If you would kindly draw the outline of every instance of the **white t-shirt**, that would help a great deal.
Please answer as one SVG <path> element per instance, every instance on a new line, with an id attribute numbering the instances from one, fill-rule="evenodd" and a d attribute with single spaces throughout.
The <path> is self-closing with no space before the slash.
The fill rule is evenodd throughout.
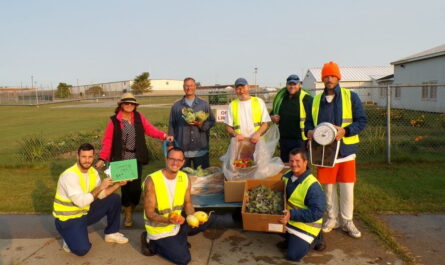
<path id="1" fill-rule="evenodd" d="M 59 179 L 57 189 L 57 193 L 64 199 L 68 199 L 72 201 L 76 205 L 79 207 L 84 207 L 90 204 L 94 201 L 94 196 L 90 193 L 85 193 L 82 188 L 80 184 L 79 177 L 76 173 L 72 172 L 67 172 L 69 173 L 62 174 Z M 89 181 L 88 173 L 82 173 L 83 177 L 84 177 L 85 183 L 87 190 L 89 190 L 91 185 L 95 187 L 100 186 L 101 182 L 100 178 L 96 169 L 93 168 L 94 172 L 96 176 L 96 183 L 90 184 Z"/>
<path id="2" fill-rule="evenodd" d="M 239 100 L 239 107 L 240 127 L 241 135 L 247 137 L 251 137 L 255 132 L 253 118 L 252 110 L 251 99 L 244 101 Z M 271 120 L 267 110 L 267 108 L 264 102 L 261 98 L 257 98 L 260 104 L 261 108 L 262 115 L 261 122 L 270 122 Z M 233 115 L 231 110 L 233 102 L 232 101 L 229 105 L 225 123 L 233 128 Z"/>

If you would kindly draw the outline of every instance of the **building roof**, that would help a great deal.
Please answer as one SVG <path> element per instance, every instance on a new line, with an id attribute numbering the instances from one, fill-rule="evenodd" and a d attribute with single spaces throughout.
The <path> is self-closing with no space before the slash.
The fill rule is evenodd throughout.
<path id="1" fill-rule="evenodd" d="M 394 71 L 393 66 L 354 66 L 350 67 L 340 67 L 342 77 L 341 81 L 369 81 L 393 74 Z M 315 78 L 317 82 L 321 82 L 321 66 L 316 68 L 309 68 L 308 73 L 310 72 Z"/>
<path id="2" fill-rule="evenodd" d="M 410 62 L 417 61 L 440 56 L 445 55 L 445 44 L 439 46 L 420 52 L 412 55 L 397 61 L 391 62 L 392 65 L 397 65 Z"/>

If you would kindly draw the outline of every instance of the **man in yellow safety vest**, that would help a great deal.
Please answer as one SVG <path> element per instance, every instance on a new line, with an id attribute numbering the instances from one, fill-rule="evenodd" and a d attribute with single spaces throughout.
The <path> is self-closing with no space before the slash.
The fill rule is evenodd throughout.
<path id="1" fill-rule="evenodd" d="M 242 141 L 246 138 L 250 138 L 250 142 L 254 143 L 254 144 L 258 142 L 261 136 L 268 128 L 268 124 L 271 120 L 264 102 L 261 98 L 250 96 L 249 91 L 250 89 L 247 80 L 243 78 L 238 78 L 235 82 L 235 91 L 238 97 L 238 98 L 232 101 L 229 105 L 225 122 L 227 131 L 232 137 L 236 137 L 237 141 Z"/>
<path id="2" fill-rule="evenodd" d="M 279 221 L 286 226 L 285 241 L 277 243 L 277 247 L 287 250 L 287 258 L 293 261 L 299 261 L 312 249 L 321 251 L 326 248 L 321 231 L 322 221 L 326 203 L 325 196 L 320 184 L 307 167 L 308 164 L 306 151 L 302 148 L 295 148 L 290 151 L 289 156 L 289 162 L 290 170 L 282 176 L 285 184 L 286 204 L 286 210 L 283 211 L 285 216 Z"/>
<path id="3" fill-rule="evenodd" d="M 326 194 L 327 206 L 327 213 L 328 217 L 323 225 L 323 232 L 327 233 L 332 230 L 340 227 L 352 237 L 357 238 L 361 237 L 361 233 L 356 227 L 353 222 L 354 192 L 354 185 L 356 181 L 356 167 L 355 160 L 358 149 L 359 138 L 358 134 L 364 129 L 367 123 L 367 119 L 360 98 L 356 93 L 345 88 L 340 87 L 339 82 L 341 78 L 340 70 L 337 64 L 333 62 L 325 63 L 321 72 L 322 80 L 326 86 L 323 92 L 315 96 L 312 105 L 312 115 L 308 115 L 305 128 L 308 139 L 312 139 L 314 127 L 323 122 L 332 123 L 337 130 L 336 140 L 340 141 L 340 148 L 333 168 L 327 167 L 317 167 L 317 177 L 320 183 L 325 185 L 324 189 Z M 337 182 L 339 189 L 339 200 L 337 197 Z"/>
<path id="4" fill-rule="evenodd" d="M 87 226 L 91 225 L 99 221 L 106 216 L 107 218 L 107 225 L 104 232 L 106 242 L 123 244 L 129 241 L 123 234 L 119 233 L 120 223 L 121 201 L 121 197 L 113 192 L 128 182 L 124 181 L 113 184 L 111 178 L 105 178 L 102 182 L 97 172 L 92 166 L 94 159 L 94 147 L 89 143 L 80 145 L 77 154 L 77 163 L 66 170 L 61 174 L 58 181 L 56 194 L 54 199 L 53 208 L 53 215 L 55 218 L 55 225 L 63 240 L 63 249 L 67 252 L 71 252 L 79 256 L 83 256 L 87 254 L 91 247 L 88 236 Z"/>
<path id="5" fill-rule="evenodd" d="M 145 231 L 141 235 L 141 251 L 143 255 L 150 256 L 157 254 L 176 264 L 186 264 L 190 262 L 191 258 L 187 237 L 191 236 L 203 231 L 213 222 L 215 215 L 210 216 L 208 221 L 193 228 L 187 224 L 182 216 L 183 209 L 186 215 L 192 215 L 195 211 L 192 203 L 191 194 L 191 182 L 187 175 L 179 169 L 185 164 L 184 151 L 178 147 L 174 147 L 168 151 L 166 159 L 166 168 L 157 171 L 148 175 L 143 185 L 144 191 L 144 209 Z"/>

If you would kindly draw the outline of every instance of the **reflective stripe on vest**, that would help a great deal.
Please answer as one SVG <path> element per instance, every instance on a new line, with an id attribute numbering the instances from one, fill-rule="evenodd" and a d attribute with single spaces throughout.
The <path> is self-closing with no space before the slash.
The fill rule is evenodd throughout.
<path id="1" fill-rule="evenodd" d="M 260 127 L 261 126 L 262 114 L 261 105 L 257 97 L 251 97 L 252 114 L 253 118 L 254 126 L 254 130 L 257 131 Z M 236 133 L 240 134 L 241 132 L 240 125 L 239 104 L 240 99 L 235 99 L 231 104 L 231 112 L 233 116 L 233 128 Z"/>
<path id="2" fill-rule="evenodd" d="M 351 98 L 351 91 L 345 88 L 341 88 L 342 113 L 342 122 L 341 127 L 344 128 L 351 124 L 353 121 L 352 103 Z M 324 93 L 320 93 L 315 96 L 313 101 L 312 110 L 312 114 L 314 126 L 317 126 L 318 122 L 318 117 L 321 98 Z M 345 137 L 342 138 L 344 144 L 354 144 L 359 143 L 359 138 L 358 134 L 353 136 Z"/>
<path id="3" fill-rule="evenodd" d="M 302 89 L 300 89 L 299 103 L 300 107 L 300 127 L 302 138 L 303 140 L 307 140 L 307 137 L 305 136 L 304 127 L 305 129 L 306 112 L 304 106 L 303 100 L 306 95 L 308 95 L 309 94 Z"/>
<path id="4" fill-rule="evenodd" d="M 304 203 L 307 192 L 310 187 L 315 183 L 320 185 L 315 177 L 311 174 L 305 178 L 303 182 L 298 185 L 289 198 L 286 204 L 286 209 L 290 210 L 291 208 L 309 209 Z M 320 219 L 314 222 L 310 223 L 306 223 L 289 220 L 288 223 L 290 225 L 295 229 L 311 236 L 315 238 L 320 232 L 322 225 L 322 217 Z M 287 183 L 290 178 L 283 178 L 285 183 L 285 187 L 287 187 Z"/>
<path id="5" fill-rule="evenodd" d="M 53 216 L 61 221 L 65 221 L 70 219 L 79 218 L 88 213 L 90 207 L 89 205 L 81 208 L 76 205 L 69 199 L 65 199 L 60 196 L 56 190 L 56 193 L 53 204 Z M 79 177 L 79 181 L 81 188 L 84 193 L 88 193 L 92 191 L 95 187 L 97 180 L 97 176 L 93 168 L 90 168 L 87 172 L 89 180 L 89 189 L 87 190 L 85 179 L 85 177 L 79 169 L 77 163 L 71 167 L 64 171 L 61 175 L 68 173 L 75 173 Z"/>
<path id="6" fill-rule="evenodd" d="M 184 203 L 185 196 L 188 184 L 188 178 L 186 174 L 179 170 L 175 179 L 176 181 L 175 192 L 173 200 L 173 208 L 171 205 L 168 195 L 167 187 L 164 178 L 164 176 L 161 169 L 149 175 L 153 182 L 155 191 L 156 199 L 156 213 L 164 217 L 168 218 L 171 213 L 174 212 L 181 215 Z M 148 234 L 153 235 L 160 235 L 171 232 L 175 228 L 175 224 L 156 222 L 149 220 L 146 216 L 145 209 L 144 212 L 144 217 L 145 227 Z M 142 189 L 144 189 L 145 181 L 142 185 Z"/>

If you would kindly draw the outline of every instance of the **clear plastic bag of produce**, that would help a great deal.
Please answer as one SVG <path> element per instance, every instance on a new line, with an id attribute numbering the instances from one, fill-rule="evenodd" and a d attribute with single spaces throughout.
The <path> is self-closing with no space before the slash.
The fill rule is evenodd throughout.
<path id="1" fill-rule="evenodd" d="M 279 130 L 277 125 L 272 124 L 268 130 L 260 139 L 256 144 L 252 144 L 248 139 L 243 141 L 238 142 L 234 137 L 232 138 L 227 151 L 220 159 L 223 163 L 222 168 L 224 175 L 227 180 L 242 180 L 254 178 L 257 179 L 261 179 L 278 174 L 284 166 L 282 160 L 278 157 L 272 157 L 279 140 Z"/>
<path id="2" fill-rule="evenodd" d="M 223 192 L 224 186 L 224 175 L 219 167 L 210 167 L 202 170 L 199 166 L 196 170 L 187 167 L 182 169 L 189 177 L 192 185 L 191 190 L 191 195 L 199 195 L 217 193 Z"/>

